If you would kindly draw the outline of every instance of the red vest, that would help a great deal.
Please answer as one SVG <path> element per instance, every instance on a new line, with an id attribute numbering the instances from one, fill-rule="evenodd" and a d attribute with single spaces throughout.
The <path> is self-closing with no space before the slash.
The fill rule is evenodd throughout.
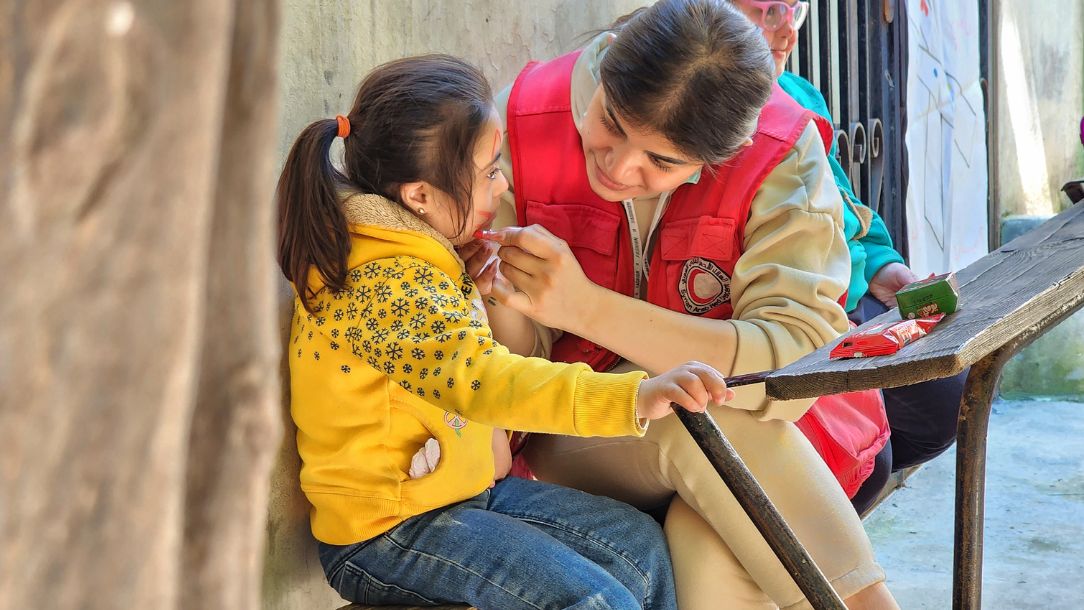
<path id="1" fill-rule="evenodd" d="M 602 287 L 631 296 L 634 290 L 634 260 L 630 230 L 622 203 L 602 200 L 590 187 L 580 137 L 571 115 L 570 78 L 579 50 L 548 62 L 528 64 L 517 78 L 509 97 L 506 120 L 513 170 L 514 192 L 519 225 L 540 224 L 568 243 L 587 276 Z M 818 115 L 801 107 L 776 85 L 761 114 L 752 144 L 726 162 L 702 173 L 697 184 L 684 184 L 674 191 L 656 229 L 658 238 L 650 253 L 646 298 L 650 303 L 683 313 L 717 319 L 730 319 L 733 311 L 730 300 L 730 279 L 744 243 L 744 230 L 752 200 L 766 177 L 789 152 L 811 119 L 817 125 L 827 152 L 833 139 L 833 127 Z M 872 459 L 887 440 L 887 427 L 879 391 L 866 396 L 870 411 L 884 422 L 870 443 L 852 438 L 841 444 L 858 447 L 853 457 L 862 463 L 842 464 L 830 465 L 851 496 L 857 488 L 854 475 L 861 471 L 863 480 L 873 465 Z M 553 346 L 553 361 L 586 362 L 597 370 L 608 370 L 620 357 L 590 341 L 566 332 Z M 818 449 L 824 445 L 811 437 Z"/>
<path id="2" fill-rule="evenodd" d="M 507 110 L 507 127 L 512 159 L 514 191 L 519 224 L 541 224 L 569 244 L 588 277 L 596 284 L 626 295 L 633 295 L 634 265 L 629 226 L 621 203 L 605 201 L 593 193 L 588 180 L 579 133 L 572 120 L 570 97 L 570 72 L 579 52 L 574 52 L 549 62 L 528 64 L 512 87 Z M 657 242 L 650 255 L 646 300 L 678 312 L 718 319 L 730 319 L 729 281 L 741 251 L 750 204 L 765 177 L 788 153 L 810 120 L 816 121 L 825 142 L 831 142 L 832 127 L 819 116 L 801 107 L 776 86 L 760 117 L 753 144 L 722 165 L 703 171 L 697 184 L 685 184 L 674 191 L 657 228 Z M 586 362 L 597 370 L 607 370 L 619 357 L 589 341 L 567 333 L 552 346 L 554 360 Z"/>

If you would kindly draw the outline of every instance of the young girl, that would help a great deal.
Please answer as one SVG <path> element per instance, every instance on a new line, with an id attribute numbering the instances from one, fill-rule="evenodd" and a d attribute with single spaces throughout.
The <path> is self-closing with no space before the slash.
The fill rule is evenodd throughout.
<path id="1" fill-rule="evenodd" d="M 279 263 L 298 293 L 289 349 L 293 416 L 298 428 L 302 488 L 313 505 L 311 524 L 329 582 L 345 599 L 368 604 L 466 603 L 482 608 L 675 608 L 670 560 L 660 528 L 648 517 L 619 502 L 536 481 L 502 478 L 508 462 L 496 471 L 494 449 L 506 452 L 503 434 L 494 427 L 578 435 L 644 435 L 643 421 L 665 416 L 672 400 L 695 412 L 733 397 L 719 373 L 703 364 L 689 363 L 650 380 L 638 372 L 619 375 L 595 373 L 588 367 L 515 356 L 493 340 L 478 293 L 453 248 L 487 226 L 507 182 L 497 165 L 503 136 L 488 86 L 480 72 L 452 57 L 436 55 L 394 61 L 377 68 L 363 81 L 349 116 L 314 122 L 300 134 L 287 159 L 277 190 L 280 219 Z M 344 139 L 343 172 L 332 167 L 328 151 L 336 136 Z"/>

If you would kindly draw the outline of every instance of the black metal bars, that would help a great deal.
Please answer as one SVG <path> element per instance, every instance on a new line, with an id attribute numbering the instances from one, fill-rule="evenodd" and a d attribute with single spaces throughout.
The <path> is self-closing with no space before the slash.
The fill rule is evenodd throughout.
<path id="1" fill-rule="evenodd" d="M 810 15 L 802 29 L 791 69 L 814 84 L 825 97 L 837 131 L 838 159 L 851 181 L 857 197 L 882 217 L 897 249 L 906 256 L 906 224 L 904 216 L 907 175 L 907 161 L 904 141 L 906 86 L 906 38 L 907 26 L 902 3 L 897 0 L 811 0 Z"/>

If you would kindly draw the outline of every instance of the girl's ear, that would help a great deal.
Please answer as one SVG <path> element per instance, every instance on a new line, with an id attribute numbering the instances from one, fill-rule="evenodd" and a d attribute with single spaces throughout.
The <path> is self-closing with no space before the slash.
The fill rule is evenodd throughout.
<path id="1" fill-rule="evenodd" d="M 416 215 L 424 215 L 433 202 L 429 184 L 423 181 L 403 183 L 399 189 L 399 197 L 401 202 Z"/>

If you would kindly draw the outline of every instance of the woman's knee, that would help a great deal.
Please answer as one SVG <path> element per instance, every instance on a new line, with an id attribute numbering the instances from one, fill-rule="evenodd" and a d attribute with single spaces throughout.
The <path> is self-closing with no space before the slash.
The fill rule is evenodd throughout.
<path id="1" fill-rule="evenodd" d="M 665 532 L 670 545 L 677 591 L 678 606 L 683 610 L 706 610 L 718 608 L 740 608 L 744 610 L 769 610 L 777 607 L 756 583 L 712 527 L 680 497 L 675 497 L 671 503 L 665 522 Z"/>

